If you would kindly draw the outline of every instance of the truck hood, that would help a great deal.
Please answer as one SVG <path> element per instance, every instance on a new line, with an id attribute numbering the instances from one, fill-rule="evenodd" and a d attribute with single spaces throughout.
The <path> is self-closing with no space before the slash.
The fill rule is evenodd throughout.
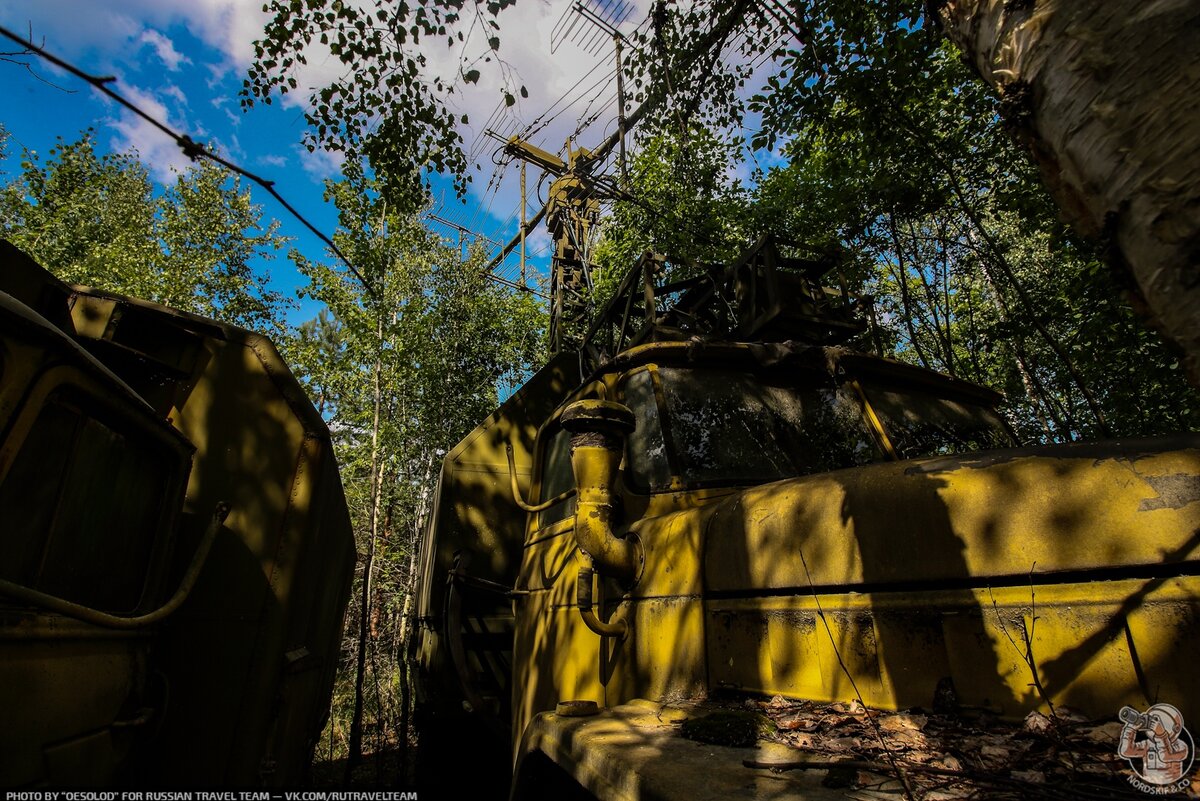
<path id="1" fill-rule="evenodd" d="M 1094 578 L 1188 572 L 1197 565 L 1200 536 L 1200 435 L 1192 434 L 1160 438 L 1015 449 L 880 464 L 781 481 L 745 490 L 711 507 L 703 537 L 704 594 L 753 594 L 819 590 L 868 591 L 936 586 L 951 588 L 1028 580 L 1032 573 L 1095 573 Z"/>

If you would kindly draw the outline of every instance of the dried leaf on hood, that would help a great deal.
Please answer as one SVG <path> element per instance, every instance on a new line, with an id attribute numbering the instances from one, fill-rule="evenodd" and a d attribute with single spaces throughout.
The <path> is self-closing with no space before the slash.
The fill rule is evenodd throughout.
<path id="1" fill-rule="evenodd" d="M 1092 743 L 1111 743 L 1114 747 L 1119 740 L 1123 725 L 1120 721 L 1113 721 L 1101 725 L 1081 727 L 1074 734 Z"/>
<path id="2" fill-rule="evenodd" d="M 921 795 L 922 801 L 960 801 L 971 798 L 975 796 L 975 790 L 971 787 L 965 786 L 963 787 L 950 787 L 932 790 Z"/>
<path id="3" fill-rule="evenodd" d="M 833 704 L 831 710 L 841 712 L 857 717 L 869 716 L 872 717 L 877 717 L 884 713 L 879 710 L 871 709 L 863 706 L 858 699 L 853 699 L 847 702 L 841 702 Z"/>
<path id="4" fill-rule="evenodd" d="M 788 714 L 776 719 L 775 723 L 778 729 L 785 731 L 813 731 L 817 729 L 819 725 L 819 719 L 812 715 L 800 714 Z"/>
<path id="5" fill-rule="evenodd" d="M 881 716 L 878 720 L 879 727 L 886 731 L 922 731 L 928 723 L 928 716 L 919 714 L 898 713 L 894 714 Z"/>
<path id="6" fill-rule="evenodd" d="M 932 766 L 947 770 L 959 771 L 963 769 L 962 763 L 954 756 L 950 754 L 945 754 L 936 759 L 932 760 L 929 764 Z"/>
<path id="7" fill-rule="evenodd" d="M 813 735 L 804 733 L 793 733 L 788 735 L 787 742 L 798 750 L 807 751 L 814 751 L 819 749 L 818 742 L 818 738 Z"/>
<path id="8" fill-rule="evenodd" d="M 981 757 L 984 762 L 990 766 L 1000 767 L 1011 763 L 1015 755 L 1013 750 L 1005 747 L 994 745 L 984 745 L 975 752 Z"/>
<path id="9" fill-rule="evenodd" d="M 832 738 L 822 741 L 823 747 L 833 753 L 854 751 L 858 749 L 862 746 L 862 742 L 861 738 L 855 737 L 839 737 L 837 738 Z"/>
<path id="10" fill-rule="evenodd" d="M 1026 717 L 1023 725 L 1026 730 L 1037 733 L 1043 733 L 1049 730 L 1053 727 L 1053 722 L 1046 716 L 1035 710 L 1030 712 Z"/>
<path id="11" fill-rule="evenodd" d="M 1085 723 L 1090 719 L 1078 711 L 1068 707 L 1062 706 L 1057 706 L 1054 710 L 1054 716 L 1056 720 L 1066 723 L 1076 724 L 1079 723 Z"/>

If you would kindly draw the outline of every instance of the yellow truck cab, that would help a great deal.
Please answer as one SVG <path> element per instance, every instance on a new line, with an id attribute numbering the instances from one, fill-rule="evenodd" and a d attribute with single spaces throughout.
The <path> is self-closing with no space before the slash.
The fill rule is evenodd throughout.
<path id="1" fill-rule="evenodd" d="M 417 651 L 427 719 L 452 722 L 455 731 L 492 732 L 510 749 L 513 798 L 590 796 L 601 799 L 842 798 L 810 772 L 770 774 L 747 767 L 746 749 L 682 737 L 684 722 L 705 719 L 727 698 L 854 702 L 885 711 L 955 705 L 1014 720 L 1055 703 L 1096 719 L 1164 699 L 1187 715 L 1200 713 L 1192 666 L 1199 657 L 1200 435 L 1021 448 L 996 408 L 1000 395 L 966 382 L 828 343 L 853 336 L 853 299 L 815 284 L 824 267 L 791 264 L 765 241 L 728 269 L 663 291 L 652 260 L 641 261 L 588 337 L 595 350 L 553 362 L 447 456 L 425 547 Z M 724 289 L 734 317 L 697 333 L 696 322 Z M 781 303 L 777 288 L 789 282 L 796 302 Z"/>

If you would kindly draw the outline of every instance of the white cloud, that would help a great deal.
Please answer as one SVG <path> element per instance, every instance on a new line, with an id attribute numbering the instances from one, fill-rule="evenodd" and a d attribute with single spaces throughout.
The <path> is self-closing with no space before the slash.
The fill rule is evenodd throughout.
<path id="1" fill-rule="evenodd" d="M 544 227 L 539 227 L 526 238 L 526 244 L 527 254 L 531 255 L 536 253 L 540 256 L 547 256 L 552 252 L 553 242 L 548 233 Z"/>
<path id="2" fill-rule="evenodd" d="M 283 156 L 272 154 L 259 157 L 259 162 L 265 165 L 276 168 L 283 168 L 287 166 L 288 162 Z"/>
<path id="3" fill-rule="evenodd" d="M 179 87 L 173 84 L 169 84 L 160 90 L 161 94 L 173 99 L 180 108 L 188 106 L 188 98 Z"/>
<path id="4" fill-rule="evenodd" d="M 211 90 L 216 90 L 220 84 L 224 81 L 230 70 L 226 64 L 222 63 L 216 64 L 211 63 L 204 65 L 208 75 L 205 79 L 206 86 Z M 214 105 L 218 105 L 223 99 L 218 96 L 214 98 Z"/>
<path id="5" fill-rule="evenodd" d="M 114 150 L 121 151 L 135 149 L 156 180 L 166 184 L 174 181 L 174 171 L 184 171 L 190 162 L 172 138 L 144 119 L 122 108 L 117 119 L 112 121 L 111 126 L 116 134 L 109 144 Z M 123 95 L 155 119 L 176 130 L 187 130 L 186 124 L 171 115 L 162 101 L 152 93 L 129 84 L 122 84 Z"/>
<path id="6" fill-rule="evenodd" d="M 468 116 L 469 124 L 460 126 L 465 145 L 483 171 L 470 170 L 475 179 L 468 192 L 476 202 L 490 203 L 496 217 L 504 220 L 519 202 L 518 165 L 509 165 L 494 197 L 486 195 L 496 143 L 482 136 L 485 125 L 505 135 L 522 130 L 547 112 L 558 115 L 533 134 L 531 143 L 555 153 L 582 120 L 595 119 L 577 139 L 580 145 L 592 146 L 615 126 L 615 88 L 612 44 L 605 42 L 589 55 L 576 42 L 561 40 L 552 54 L 551 35 L 571 0 L 522 0 L 499 14 L 501 47 L 489 63 L 478 61 L 479 85 L 461 87 L 449 100 L 456 114 Z M 57 51 L 73 57 L 90 50 L 113 62 L 120 62 L 131 43 L 141 41 L 151 46 L 169 69 L 177 47 L 158 31 L 181 26 L 222 54 L 221 62 L 191 67 L 206 70 L 206 78 L 212 82 L 242 72 L 252 60 L 254 39 L 261 38 L 267 18 L 258 2 L 247 0 L 125 0 L 116 7 L 87 0 L 44 0 L 26 5 L 14 0 L 0 0 L 0 18 L 10 25 L 30 17 L 36 33 L 44 33 Z M 308 63 L 295 74 L 301 89 L 278 99 L 286 108 L 306 105 L 308 88 L 321 86 L 342 74 L 344 66 L 315 43 L 307 52 Z M 473 36 L 466 48 L 448 47 L 444 38 L 426 39 L 427 75 L 454 76 L 460 73 L 460 56 L 474 57 L 489 52 L 480 25 L 472 25 Z M 304 152 L 300 160 L 307 172 L 317 178 L 332 175 L 342 160 L 329 154 Z M 147 152 L 165 155 L 163 148 L 151 147 L 151 132 L 130 121 L 121 135 Z M 627 33 L 644 18 L 650 0 L 637 0 L 634 12 L 622 28 Z M 534 191 L 540 170 L 529 169 L 530 205 L 537 203 Z M 502 86 L 518 96 L 512 108 L 503 105 Z M 479 221 L 484 234 L 495 235 L 495 222 Z M 524 85 L 529 97 L 519 97 L 519 86 Z M 578 31 L 591 24 L 579 19 Z M 566 102 L 550 108 L 566 94 Z"/>
<path id="7" fill-rule="evenodd" d="M 246 160 L 247 156 L 246 152 L 236 134 L 232 132 L 213 138 L 212 143 L 216 151 L 221 154 L 230 157 L 235 161 L 242 161 Z"/>
<path id="8" fill-rule="evenodd" d="M 178 71 L 181 64 L 190 64 L 191 60 L 177 51 L 171 39 L 159 32 L 149 28 L 144 30 L 139 38 L 139 43 L 150 45 L 158 57 L 170 71 Z"/>
<path id="9" fill-rule="evenodd" d="M 23 34 L 32 33 L 35 43 L 44 40 L 53 52 L 73 54 L 85 49 L 100 50 L 111 47 L 124 49 L 139 36 L 144 26 L 135 22 L 135 15 L 117 14 L 105 4 L 93 2 L 73 2 L 69 0 L 41 0 L 35 4 L 18 0 L 0 0 L 0 18 L 6 26 Z"/>
<path id="10" fill-rule="evenodd" d="M 592 121 L 576 139 L 577 146 L 593 146 L 615 127 L 616 107 L 613 46 L 597 32 L 592 54 L 584 51 L 574 42 L 559 36 L 552 54 L 552 34 L 569 3 L 565 0 L 552 2 L 527 0 L 504 10 L 499 17 L 501 46 L 498 55 L 503 63 L 478 63 L 481 74 L 478 86 L 469 86 L 450 98 L 457 114 L 467 114 L 470 123 L 459 128 L 468 154 L 474 158 L 469 173 L 475 177 L 469 192 L 476 201 L 488 203 L 502 221 L 520 204 L 519 161 L 501 171 L 498 188 L 487 191 L 493 171 L 492 155 L 501 145 L 483 134 L 486 127 L 506 137 L 536 123 L 539 129 L 530 138 L 531 143 L 554 154 L 560 151 L 582 121 Z M 452 51 L 440 41 L 430 54 L 430 73 L 451 76 L 459 69 L 457 48 Z M 527 167 L 527 195 L 532 208 L 537 209 L 536 187 L 540 169 Z M 644 17 L 650 3 L 641 0 L 621 30 L 628 34 Z M 484 43 L 478 35 L 466 52 L 473 56 L 485 50 Z M 516 103 L 509 108 L 503 104 L 503 87 L 516 94 Z M 517 89 L 524 84 L 529 98 L 521 98 Z M 576 24 L 578 33 L 591 23 L 581 20 Z M 501 232 L 485 230 L 491 236 Z"/>
<path id="11" fill-rule="evenodd" d="M 19 0 L 0 0 L 0 17 L 6 25 L 24 31 L 31 25 L 36 38 L 43 36 L 54 43 L 59 52 L 77 53 L 86 50 L 118 55 L 129 43 L 152 45 L 168 67 L 172 68 L 170 53 L 178 54 L 172 42 L 157 32 L 177 24 L 186 27 L 193 35 L 223 53 L 230 65 L 239 68 L 248 65 L 253 55 L 253 40 L 261 38 L 266 18 L 261 3 L 242 0 L 123 0 L 118 4 L 98 2 L 94 0 L 39 0 L 35 4 Z"/>
<path id="12" fill-rule="evenodd" d="M 298 154 L 298 158 L 305 172 L 318 182 L 326 179 L 335 178 L 339 175 L 345 156 L 341 153 L 318 150 L 310 153 L 302 146 L 296 146 L 294 150 Z"/>

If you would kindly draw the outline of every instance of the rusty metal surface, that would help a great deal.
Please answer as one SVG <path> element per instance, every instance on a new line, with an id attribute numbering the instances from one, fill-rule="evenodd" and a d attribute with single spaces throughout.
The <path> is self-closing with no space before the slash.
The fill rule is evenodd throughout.
<path id="1" fill-rule="evenodd" d="M 114 780 L 143 742 L 142 725 L 117 726 L 118 722 L 138 721 L 138 710 L 162 688 L 152 680 L 152 636 L 146 632 L 109 630 L 40 608 L 39 595 L 67 596 L 68 606 L 91 608 L 90 575 L 100 571 L 131 600 L 127 608 L 104 607 L 100 611 L 126 615 L 151 612 L 167 589 L 163 580 L 192 451 L 190 444 L 157 417 L 139 395 L 70 337 L 66 287 L 6 243 L 0 243 L 0 260 L 8 288 L 13 288 L 22 300 L 0 292 L 0 487 L 8 478 L 20 482 L 21 494 L 3 493 L 4 542 L 0 544 L 0 576 L 35 594 L 22 602 L 0 592 L 0 703 L 5 723 L 0 729 L 0 786 L 22 786 L 49 780 L 61 784 L 97 784 Z M 51 517 L 77 511 L 96 534 L 106 534 L 105 521 L 81 508 L 70 488 L 54 483 L 52 465 L 75 465 L 74 448 L 45 450 L 42 437 L 53 427 L 39 417 L 46 408 L 65 409 L 67 400 L 72 407 L 83 403 L 89 416 L 145 443 L 164 457 L 159 517 L 145 521 L 154 530 L 145 550 L 132 556 L 145 560 L 144 572 L 118 577 L 121 552 L 90 554 L 87 568 L 72 569 L 69 553 L 60 553 L 29 520 L 41 520 L 49 529 Z M 47 593 L 37 593 L 48 569 L 60 575 L 80 575 L 73 582 L 56 582 Z M 22 549 L 31 545 L 40 549 L 41 559 L 30 563 Z M 94 465 L 90 474 L 102 477 L 111 465 Z M 36 313 L 27 302 L 46 312 L 48 317 Z"/>
<path id="2" fill-rule="evenodd" d="M 204 508 L 213 499 L 227 499 L 234 508 L 225 525 L 235 535 L 217 542 L 206 570 L 163 645 L 165 668 L 173 678 L 175 699 L 159 741 L 158 771 L 170 777 L 219 777 L 222 782 L 290 784 L 305 771 L 308 741 L 319 734 L 333 682 L 343 618 L 355 558 L 353 537 L 327 429 L 268 340 L 233 328 L 222 328 L 222 337 L 187 327 L 184 319 L 164 311 L 146 309 L 163 329 L 178 326 L 201 337 L 195 371 L 174 387 L 170 419 L 198 448 L 188 490 L 188 508 Z M 285 671 L 285 654 L 304 647 L 314 656 L 301 671 Z"/>
<path id="3" fill-rule="evenodd" d="M 431 512 L 419 554 L 420 577 L 415 606 L 416 628 L 412 642 L 412 655 L 418 666 L 416 688 L 418 707 L 457 718 L 467 715 L 463 724 L 493 736 L 502 762 L 511 749 L 511 653 L 513 630 L 513 604 L 505 592 L 514 588 L 521 563 L 526 516 L 513 499 L 513 483 L 520 494 L 536 502 L 541 488 L 529 482 L 538 427 L 552 413 L 578 377 L 578 360 L 570 355 L 555 358 L 445 455 L 430 506 Z M 464 700 L 471 709 L 464 713 Z"/>
<path id="4" fill-rule="evenodd" d="M 578 369 L 576 359 L 564 356 L 552 361 L 452 449 L 444 458 L 427 531 L 422 540 L 421 577 L 417 603 L 417 616 L 432 621 L 441 616 L 445 598 L 445 577 L 453 565 L 455 551 L 470 549 L 475 555 L 469 570 L 473 575 L 512 586 L 521 558 L 521 545 L 525 531 L 525 518 L 512 499 L 507 450 L 511 446 L 514 471 L 525 495 L 535 500 L 537 488 L 528 485 L 538 427 L 569 390 Z"/>
<path id="5" fill-rule="evenodd" d="M 580 349 L 590 370 L 610 362 L 621 353 L 649 343 L 691 340 L 826 344 L 842 342 L 866 330 L 866 324 L 857 319 L 861 307 L 870 303 L 869 299 L 852 297 L 846 290 L 839 260 L 823 254 L 810 254 L 805 258 L 785 257 L 776 238 L 766 234 L 728 265 L 701 265 L 647 252 L 631 266 L 607 304 L 594 315 Z M 824 288 L 820 281 L 830 272 L 837 274 L 839 289 Z"/>
<path id="6" fill-rule="evenodd" d="M 28 786 L 49 780 L 60 785 L 93 786 L 113 780 L 140 740 L 138 730 L 117 731 L 110 728 L 126 709 L 129 697 L 146 678 L 151 639 L 148 633 L 107 630 L 35 612 L 5 610 L 0 613 L 0 703 L 5 711 L 5 724 L 0 732 L 0 784 L 6 787 Z M 87 752 L 86 770 L 56 775 L 48 774 L 44 755 L 47 748 L 73 745 L 77 752 Z M 98 739 L 93 736 L 98 731 L 105 735 Z"/>
<path id="7" fill-rule="evenodd" d="M 794 479 L 747 490 L 716 512 L 707 541 L 705 576 L 709 592 L 728 592 L 843 587 L 850 590 L 905 584 L 915 589 L 947 581 L 962 586 L 1004 583 L 1027 584 L 1031 570 L 1041 575 L 1064 571 L 1099 570 L 1189 562 L 1200 558 L 1200 504 L 1165 503 L 1156 487 L 1163 477 L 1189 476 L 1200 482 L 1200 436 L 1188 435 L 1140 442 L 1138 458 L 1129 458 L 1130 450 L 1119 445 L 1063 446 L 879 464 Z"/>

